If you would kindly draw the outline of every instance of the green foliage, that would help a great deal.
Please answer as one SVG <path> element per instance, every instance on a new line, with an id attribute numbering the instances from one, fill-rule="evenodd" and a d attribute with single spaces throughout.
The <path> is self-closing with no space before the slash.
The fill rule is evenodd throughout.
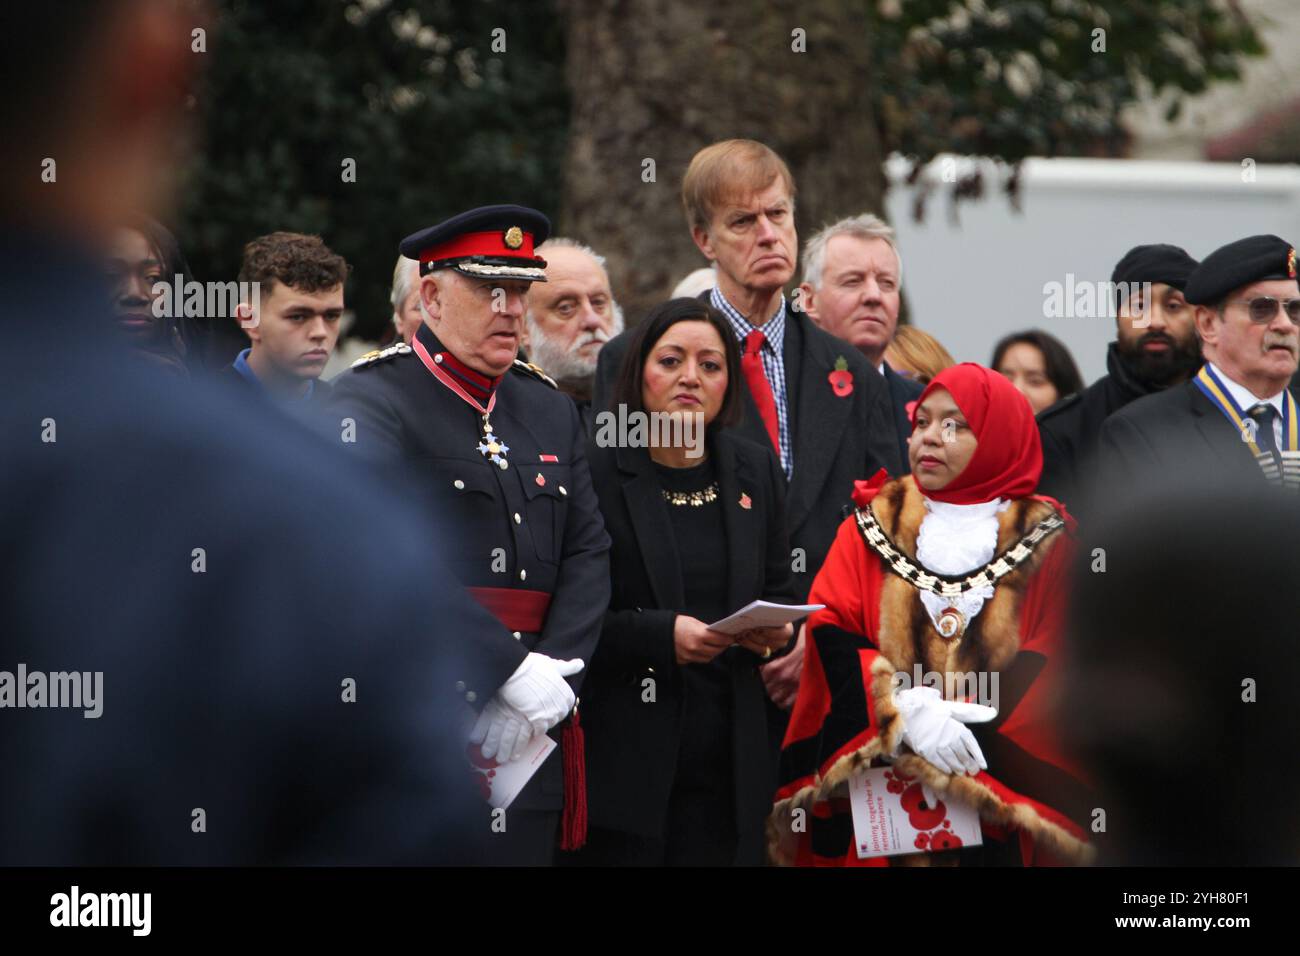
<path id="1" fill-rule="evenodd" d="M 388 289 L 400 237 L 467 207 L 492 202 L 518 202 L 558 211 L 569 111 L 564 72 L 564 33 L 555 0 L 219 0 L 203 79 L 196 103 L 203 141 L 185 182 L 178 232 L 198 277 L 234 278 L 244 242 L 275 229 L 319 233 L 355 267 L 347 299 L 358 315 L 357 333 L 376 338 L 389 318 Z M 1119 155 L 1126 146 L 1121 110 L 1148 89 L 1168 96 L 1172 112 L 1183 96 L 1238 75 L 1241 57 L 1263 51 L 1254 29 L 1215 0 L 857 0 L 867 6 L 875 109 L 884 153 L 902 152 L 920 165 L 942 152 L 996 156 L 1013 163 L 1028 155 Z M 975 176 L 956 184 L 957 195 L 978 193 L 983 183 Z M 495 28 L 506 30 L 506 54 L 490 49 Z M 356 183 L 342 181 L 344 158 L 356 160 Z M 1106 52 L 1093 52 L 1096 28 L 1105 29 Z"/>
<path id="2" fill-rule="evenodd" d="M 196 274 L 203 278 L 234 278 L 245 241 L 277 229 L 317 233 L 354 266 L 346 295 L 358 314 L 357 332 L 378 337 L 389 318 L 388 290 L 401 237 L 477 203 L 516 202 L 557 210 L 568 106 L 563 73 L 563 31 L 547 5 L 455 0 L 277 0 L 273 3 L 223 0 L 210 36 L 205 73 L 196 100 L 203 140 L 182 192 L 179 231 Z M 492 52 L 493 29 L 505 29 L 506 53 Z M 343 159 L 356 160 L 356 182 L 343 182 Z"/>
<path id="3" fill-rule="evenodd" d="M 1210 83 L 1238 78 L 1242 56 L 1262 54 L 1263 47 L 1251 23 L 1217 0 L 867 0 L 878 123 L 886 156 L 896 150 L 921 165 L 943 152 L 997 157 L 1013 164 L 1028 156 L 1123 155 L 1128 139 L 1120 111 L 1146 93 L 1167 99 L 1167 118 L 1175 119 L 1185 96 L 1203 91 Z M 968 191 L 979 184 L 957 184 Z"/>

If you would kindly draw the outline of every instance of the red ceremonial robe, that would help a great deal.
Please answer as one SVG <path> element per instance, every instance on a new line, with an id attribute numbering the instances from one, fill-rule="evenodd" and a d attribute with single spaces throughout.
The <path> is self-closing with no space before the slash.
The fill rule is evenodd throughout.
<path id="1" fill-rule="evenodd" d="M 1073 542 L 1064 528 L 1041 540 L 1027 560 L 1003 578 L 959 638 L 945 641 L 936 631 L 915 587 L 890 569 L 864 541 L 853 516 L 842 524 L 808 599 L 827 606 L 809 617 L 801 683 L 782 751 L 780 786 L 769 822 L 769 848 L 775 862 L 789 865 L 888 865 L 889 858 L 857 859 L 846 785 L 854 771 L 896 751 L 895 768 L 930 785 L 941 800 L 966 803 L 979 811 L 986 847 L 999 844 L 1025 864 L 1082 863 L 1092 858 L 1083 826 L 1090 819 L 1091 803 L 1079 772 L 1061 755 L 1049 709 Z M 990 769 L 974 777 L 947 774 L 900 745 L 904 721 L 892 702 L 897 671 L 913 679 L 917 662 L 925 674 L 998 673 L 998 716 L 988 723 L 971 725 Z M 856 500 L 871 510 L 892 544 L 916 564 L 916 539 L 926 512 L 922 495 L 911 475 L 887 483 L 874 492 L 862 482 Z M 1019 497 L 1000 515 L 996 555 L 1000 555 L 1056 510 L 1048 500 Z M 891 858 L 902 863 L 953 862 L 956 854 L 975 851 L 948 850 Z M 946 675 L 945 697 L 951 697 L 954 686 Z"/>

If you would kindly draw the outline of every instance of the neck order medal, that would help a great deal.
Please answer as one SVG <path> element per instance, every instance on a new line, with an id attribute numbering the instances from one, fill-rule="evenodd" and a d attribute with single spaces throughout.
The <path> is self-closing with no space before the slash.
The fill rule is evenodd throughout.
<path id="1" fill-rule="evenodd" d="M 501 439 L 494 435 L 488 415 L 484 414 L 483 419 L 483 427 L 484 435 L 483 440 L 478 443 L 477 450 L 492 462 L 502 469 L 506 469 L 508 465 L 506 458 L 509 448 Z"/>

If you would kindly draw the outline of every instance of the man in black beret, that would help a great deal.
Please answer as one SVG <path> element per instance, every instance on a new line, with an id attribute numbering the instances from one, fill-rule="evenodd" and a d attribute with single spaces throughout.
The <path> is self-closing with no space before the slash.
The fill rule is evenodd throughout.
<path id="1" fill-rule="evenodd" d="M 469 740 L 477 766 L 541 759 L 540 767 L 504 813 L 484 807 L 480 833 L 484 862 L 545 866 L 552 861 L 558 837 L 561 848 L 577 848 L 585 834 L 585 811 L 578 770 L 582 752 L 575 705 L 583 668 L 594 652 L 610 593 L 607 538 L 585 458 L 584 433 L 574 403 L 540 370 L 517 359 L 529 284 L 545 280 L 546 262 L 533 251 L 549 234 L 550 222 L 540 212 L 511 204 L 474 209 L 404 239 L 399 252 L 420 262 L 419 293 L 427 319 L 411 340 L 364 356 L 335 381 L 330 403 L 344 442 L 362 454 L 407 472 L 423 488 L 426 506 L 448 530 L 448 562 L 460 583 L 501 622 L 496 632 L 465 635 L 466 654 L 492 674 L 488 682 L 457 683 L 456 690 L 478 716 Z M 552 730 L 560 752 L 538 756 Z"/>
<path id="2" fill-rule="evenodd" d="M 1248 486 L 1264 480 L 1300 488 L 1300 426 L 1295 399 L 1287 388 L 1300 358 L 1300 294 L 1294 246 L 1276 236 L 1260 235 L 1232 242 L 1209 255 L 1189 277 L 1184 297 L 1195 306 L 1194 319 L 1206 363 L 1186 385 L 1138 400 L 1110 417 L 1102 427 L 1101 452 L 1106 485 L 1100 493 L 1114 495 L 1127 483 L 1184 472 L 1193 474 L 1226 471 Z"/>
<path id="3" fill-rule="evenodd" d="M 1108 373 L 1083 391 L 1070 396 L 1041 411 L 1038 420 L 1043 449 L 1043 471 L 1037 491 L 1063 500 L 1079 515 L 1085 507 L 1075 496 L 1089 480 L 1104 419 L 1137 399 L 1187 381 L 1202 361 L 1191 310 L 1182 293 L 1197 262 L 1181 248 L 1167 244 L 1150 244 L 1133 247 L 1116 265 L 1111 278 L 1116 304 L 1117 338 L 1108 347 L 1107 362 Z"/>

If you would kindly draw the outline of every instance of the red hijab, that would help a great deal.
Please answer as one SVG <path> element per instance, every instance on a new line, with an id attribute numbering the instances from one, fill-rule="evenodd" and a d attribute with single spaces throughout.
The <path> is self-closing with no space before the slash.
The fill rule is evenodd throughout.
<path id="1" fill-rule="evenodd" d="M 963 363 L 945 369 L 933 378 L 917 401 L 917 407 L 936 390 L 942 388 L 948 390 L 977 438 L 978 446 L 966 467 L 948 486 L 936 491 L 920 490 L 932 500 L 956 504 L 973 504 L 1001 498 L 1016 499 L 1032 495 L 1041 475 L 1042 457 L 1041 442 L 1033 411 L 1028 401 L 1003 375 L 974 363 Z M 916 412 L 914 408 L 911 415 L 914 426 Z"/>
<path id="2" fill-rule="evenodd" d="M 917 488 L 930 499 L 955 504 L 974 504 L 1001 498 L 1012 499 L 1031 497 L 1052 505 L 1065 521 L 1069 530 L 1074 532 L 1075 522 L 1062 503 L 1048 496 L 1033 494 L 1042 470 L 1041 440 L 1034 415 L 1027 399 L 1002 375 L 974 363 L 964 363 L 944 369 L 933 378 L 918 399 L 908 405 L 913 427 L 917 408 L 937 387 L 948 390 L 976 436 L 978 446 L 966 467 L 948 486 L 938 491 L 927 491 L 917 483 Z M 882 469 L 868 481 L 856 481 L 852 497 L 857 505 L 865 508 L 890 476 Z"/>

